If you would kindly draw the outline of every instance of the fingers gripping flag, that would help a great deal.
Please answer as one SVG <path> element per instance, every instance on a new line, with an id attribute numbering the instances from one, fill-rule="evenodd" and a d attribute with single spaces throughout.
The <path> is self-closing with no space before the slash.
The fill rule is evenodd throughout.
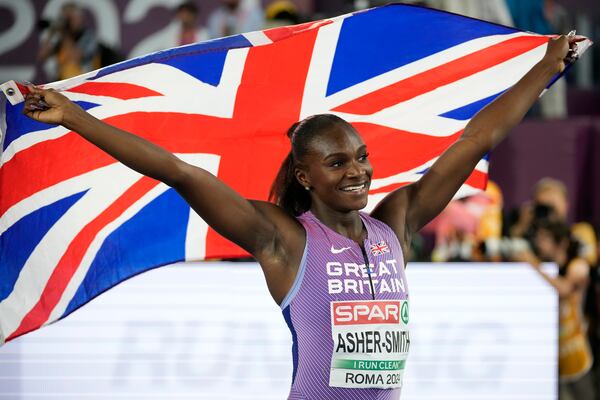
<path id="1" fill-rule="evenodd" d="M 371 152 L 375 173 L 369 196 L 369 208 L 392 190 L 418 180 L 445 148 L 457 139 L 472 116 L 526 73 L 545 53 L 547 37 L 435 10 L 404 5 L 393 5 L 312 23 L 254 32 L 154 53 L 67 80 L 45 85 L 60 91 L 96 117 L 160 145 L 186 161 L 210 171 L 247 198 L 266 199 L 276 172 L 290 145 L 284 133 L 293 122 L 318 113 L 335 113 L 352 123 L 363 136 Z M 0 343 L 62 318 L 99 294 L 127 278 L 155 267 L 176 262 L 245 255 L 242 250 L 214 233 L 170 187 L 130 170 L 65 128 L 35 122 L 22 115 L 21 88 L 13 85 L 1 98 L 0 177 Z M 486 187 L 488 161 L 483 159 L 457 195 L 461 196 Z"/>

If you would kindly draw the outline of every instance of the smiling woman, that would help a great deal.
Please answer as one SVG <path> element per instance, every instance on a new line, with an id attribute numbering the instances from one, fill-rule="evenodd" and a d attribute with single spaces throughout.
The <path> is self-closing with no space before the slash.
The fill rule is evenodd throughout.
<path id="1" fill-rule="evenodd" d="M 352 125 L 341 118 L 331 114 L 322 114 L 309 117 L 291 127 L 287 133 L 293 147 L 281 167 L 272 188 L 270 197 L 290 214 L 298 216 L 312 208 L 330 207 L 343 212 L 360 209 L 366 206 L 368 190 L 373 170 L 368 160 L 366 146 Z M 317 196 L 311 196 L 310 191 L 314 192 Z"/>
<path id="2" fill-rule="evenodd" d="M 294 369 L 289 399 L 398 399 L 409 346 L 409 297 L 404 270 L 406 252 L 412 235 L 439 213 L 449 202 L 483 156 L 498 144 L 522 118 L 552 78 L 565 67 L 564 60 L 576 40 L 563 37 L 549 40 L 545 56 L 520 81 L 473 117 L 458 140 L 443 153 L 419 181 L 396 190 L 383 199 L 369 215 L 359 211 L 367 205 L 367 196 L 373 171 L 364 142 L 353 126 L 335 115 L 315 115 L 293 125 L 289 132 L 291 150 L 280 170 L 272 190 L 273 203 L 245 199 L 209 172 L 187 163 L 165 150 L 139 137 L 100 121 L 57 92 L 31 87 L 23 112 L 37 121 L 64 125 L 132 169 L 172 186 L 212 228 L 253 255 L 261 265 L 271 296 L 281 307 L 292 335 Z M 349 321 L 336 317 L 336 310 L 355 310 L 356 317 Z M 379 310 L 401 310 L 384 313 Z"/>

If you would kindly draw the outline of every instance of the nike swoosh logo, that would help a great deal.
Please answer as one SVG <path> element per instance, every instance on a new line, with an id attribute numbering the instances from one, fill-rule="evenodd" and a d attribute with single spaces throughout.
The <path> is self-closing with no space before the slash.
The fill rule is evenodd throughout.
<path id="1" fill-rule="evenodd" d="M 350 247 L 344 247 L 339 249 L 335 249 L 332 244 L 331 249 L 331 253 L 336 254 L 338 254 L 350 249 Z"/>

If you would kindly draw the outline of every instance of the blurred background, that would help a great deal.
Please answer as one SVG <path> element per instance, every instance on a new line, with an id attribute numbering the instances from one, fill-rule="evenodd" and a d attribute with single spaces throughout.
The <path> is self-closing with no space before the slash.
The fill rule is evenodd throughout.
<path id="1" fill-rule="evenodd" d="M 445 211 L 414 238 L 410 260 L 424 262 L 476 262 L 523 261 L 524 249 L 532 249 L 540 259 L 556 262 L 561 267 L 558 279 L 569 280 L 568 262 L 577 256 L 587 263 L 587 278 L 578 282 L 578 293 L 560 294 L 561 304 L 567 304 L 576 294 L 575 308 L 581 310 L 582 318 L 577 324 L 585 334 L 589 353 L 584 355 L 586 365 L 560 390 L 564 398 L 600 399 L 600 362 L 589 368 L 592 359 L 599 360 L 600 326 L 599 322 L 600 284 L 598 269 L 600 214 L 600 52 L 596 46 L 591 47 L 568 75 L 549 90 L 507 140 L 491 154 L 490 180 L 487 192 L 452 202 Z M 41 83 L 67 78 L 130 58 L 167 48 L 233 34 L 325 18 L 385 3 L 378 0 L 203 0 L 183 2 L 178 0 L 49 0 L 0 0 L 0 83 L 12 79 Z M 597 0 L 429 0 L 416 3 L 543 34 L 566 33 L 572 29 L 600 43 L 600 7 Z M 568 241 L 570 250 L 566 259 L 556 251 L 543 251 L 543 231 L 554 239 L 555 245 Z"/>

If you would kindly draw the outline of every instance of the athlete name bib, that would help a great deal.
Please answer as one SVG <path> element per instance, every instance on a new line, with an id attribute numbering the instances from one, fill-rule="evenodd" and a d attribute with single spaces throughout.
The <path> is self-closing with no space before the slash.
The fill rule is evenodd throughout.
<path id="1" fill-rule="evenodd" d="M 374 300 L 372 301 L 336 301 L 331 303 L 332 336 L 334 345 L 331 365 L 329 385 L 333 387 L 358 388 L 373 388 L 388 389 L 401 387 L 403 374 L 410 343 L 408 324 L 409 306 L 408 300 Z"/>

